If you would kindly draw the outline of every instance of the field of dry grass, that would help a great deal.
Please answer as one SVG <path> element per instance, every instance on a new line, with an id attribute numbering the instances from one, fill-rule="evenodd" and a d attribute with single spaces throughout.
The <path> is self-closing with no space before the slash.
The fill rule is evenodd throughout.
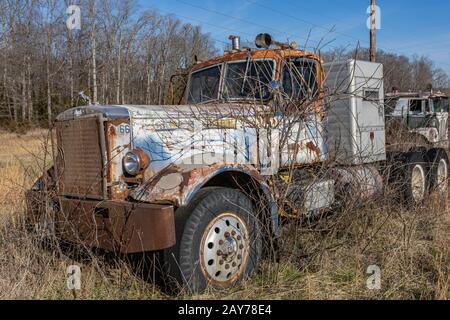
<path id="1" fill-rule="evenodd" d="M 253 279 L 228 292 L 208 292 L 200 296 L 180 296 L 186 298 L 209 299 L 213 298 L 226 299 L 450 299 L 450 214 L 448 203 L 432 197 L 424 206 L 411 211 L 404 210 L 398 204 L 383 200 L 368 205 L 364 208 L 339 213 L 322 220 L 286 223 L 282 229 L 280 263 L 265 261 Z M 161 299 L 168 298 L 154 285 L 141 279 L 124 259 L 113 259 L 92 255 L 87 259 L 75 260 L 71 257 L 44 248 L 23 228 L 24 192 L 41 172 L 50 154 L 45 149 L 47 140 L 46 131 L 38 130 L 21 136 L 0 132 L 0 299 L 49 299 Z M 71 291 L 67 289 L 66 267 L 72 264 L 80 264 L 82 272 L 82 290 Z M 378 265 L 381 271 L 381 290 L 368 290 L 366 283 L 368 276 L 366 272 L 369 265 Z"/>

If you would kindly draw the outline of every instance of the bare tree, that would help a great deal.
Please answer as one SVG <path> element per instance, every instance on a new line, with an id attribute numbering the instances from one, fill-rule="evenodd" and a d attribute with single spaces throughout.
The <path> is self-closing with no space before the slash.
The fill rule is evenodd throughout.
<path id="1" fill-rule="evenodd" d="M 84 91 L 91 96 L 92 102 L 109 103 L 161 104 L 172 102 L 168 98 L 169 82 L 172 75 L 185 73 L 197 60 L 202 61 L 218 53 L 214 41 L 197 26 L 183 23 L 172 15 L 165 16 L 153 10 L 139 12 L 136 0 L 81 0 L 72 2 L 67 0 L 7 0 L 0 2 L 1 33 L 0 92 L 0 121 L 11 121 L 17 124 L 26 123 L 44 124 L 52 121 L 55 113 L 84 102 L 78 98 L 77 92 Z M 446 89 L 446 75 L 442 70 L 436 69 L 430 60 L 423 57 L 411 58 L 379 50 L 377 59 L 385 65 L 385 83 L 388 90 L 394 86 L 407 90 L 424 89 L 430 82 L 437 88 Z M 69 4 L 81 5 L 82 30 L 69 30 L 64 22 L 67 18 L 66 9 Z M 323 54 L 326 61 L 356 56 L 361 59 L 368 59 L 368 49 L 349 50 L 342 48 Z"/>
<path id="2" fill-rule="evenodd" d="M 92 22 L 90 40 L 91 38 L 92 56 L 92 85 L 93 89 L 92 93 L 93 97 L 92 96 L 92 101 L 94 104 L 98 102 L 97 93 L 97 82 L 96 51 L 97 44 L 96 43 L 96 2 L 95 0 L 91 0 L 89 4 L 89 15 Z"/>

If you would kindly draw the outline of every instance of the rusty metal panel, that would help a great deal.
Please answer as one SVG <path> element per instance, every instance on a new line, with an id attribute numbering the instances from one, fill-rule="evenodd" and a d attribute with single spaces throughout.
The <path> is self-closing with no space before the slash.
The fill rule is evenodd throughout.
<path id="1" fill-rule="evenodd" d="M 122 165 L 122 161 L 127 152 L 131 150 L 131 132 L 129 119 L 121 118 L 107 121 L 105 125 L 106 139 L 106 145 L 108 160 L 108 167 L 107 171 L 109 190 L 109 199 L 116 200 L 125 199 L 127 196 L 129 191 L 124 174 Z M 137 182 L 139 181 L 137 177 L 130 177 L 131 182 Z"/>
<path id="2" fill-rule="evenodd" d="M 173 207 L 169 205 L 158 205 L 117 201 L 104 201 L 80 200 L 61 198 L 62 213 L 56 218 L 56 223 L 60 237 L 71 242 L 93 247 L 101 248 L 110 251 L 118 251 L 122 253 L 133 253 L 151 251 L 169 248 L 175 245 L 175 228 Z"/>
<path id="3" fill-rule="evenodd" d="M 79 196 L 88 198 L 103 199 L 105 191 L 104 170 L 104 162 L 102 150 L 102 127 L 99 117 L 95 116 L 65 121 L 57 122 L 56 127 L 57 128 L 58 150 L 59 192 L 63 195 Z"/>

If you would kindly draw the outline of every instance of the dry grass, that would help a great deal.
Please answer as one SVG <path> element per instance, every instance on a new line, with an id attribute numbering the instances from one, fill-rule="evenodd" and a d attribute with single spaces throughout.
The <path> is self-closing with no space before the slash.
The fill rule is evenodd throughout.
<path id="1" fill-rule="evenodd" d="M 298 223 L 292 222 L 282 228 L 280 263 L 264 262 L 261 272 L 238 288 L 225 292 L 208 292 L 203 295 L 184 298 L 257 299 L 450 299 L 450 215 L 447 204 L 432 198 L 426 205 L 411 212 L 404 210 L 394 203 L 383 201 L 361 209 L 343 212 L 321 220 Z M 168 298 L 152 284 L 143 280 L 132 272 L 130 265 L 121 259 L 107 259 L 101 255 L 75 261 L 71 257 L 43 248 L 24 229 L 21 223 L 24 210 L 24 192 L 42 171 L 42 163 L 46 158 L 44 149 L 47 139 L 45 131 L 35 131 L 23 136 L 0 132 L 0 266 L 0 298 L 49 299 L 154 299 Z M 71 264 L 79 264 L 82 269 L 82 290 L 69 291 L 66 286 L 66 267 Z M 381 269 L 381 290 L 368 290 L 366 286 L 366 270 L 369 265 L 378 265 Z"/>
<path id="2" fill-rule="evenodd" d="M 355 211 L 344 212 L 320 221 L 299 224 L 291 223 L 283 228 L 281 264 L 266 263 L 262 271 L 250 282 L 234 292 L 226 293 L 225 298 L 250 299 L 444 299 L 450 299 L 450 216 L 446 203 L 441 203 L 436 199 L 431 199 L 429 203 L 411 212 L 389 205 L 365 208 Z M 381 268 L 381 290 L 371 290 L 367 289 L 367 268 L 373 264 Z M 223 294 L 211 294 L 217 298 L 224 298 Z"/>
<path id="3" fill-rule="evenodd" d="M 43 171 L 43 163 L 49 160 L 51 151 L 44 147 L 48 145 L 47 131 L 37 130 L 24 135 L 20 135 L 8 133 L 0 133 L 2 143 L 0 147 L 0 293 L 0 299 L 71 299 L 75 297 L 86 299 L 124 299 L 157 298 L 162 296 L 155 287 L 135 276 L 128 264 L 120 260 L 111 262 L 99 256 L 95 261 L 87 259 L 76 261 L 69 257 L 42 247 L 36 239 L 24 230 L 22 219 L 25 208 L 24 193 Z M 67 290 L 67 267 L 73 264 L 81 265 L 82 271 L 82 289 L 78 291 Z"/>

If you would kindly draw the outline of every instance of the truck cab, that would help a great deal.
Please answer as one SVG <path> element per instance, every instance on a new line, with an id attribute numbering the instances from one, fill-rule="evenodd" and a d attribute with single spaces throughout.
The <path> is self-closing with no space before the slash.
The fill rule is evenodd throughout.
<path id="1" fill-rule="evenodd" d="M 388 122 L 392 125 L 403 126 L 404 130 L 408 132 L 412 135 L 417 134 L 424 138 L 424 143 L 434 146 L 441 146 L 445 147 L 448 143 L 448 121 L 449 103 L 448 96 L 440 92 L 394 92 L 386 95 L 386 100 L 385 102 L 387 113 Z"/>
<path id="2" fill-rule="evenodd" d="M 192 69 L 187 86 L 185 97 L 185 104 L 232 103 L 241 103 L 268 102 L 272 97 L 271 93 L 275 86 L 279 86 L 287 97 L 294 100 L 315 99 L 319 96 L 323 77 L 323 72 L 320 58 L 313 54 L 289 48 L 265 50 L 244 50 L 227 52 L 224 56 L 205 62 L 196 64 Z"/>

